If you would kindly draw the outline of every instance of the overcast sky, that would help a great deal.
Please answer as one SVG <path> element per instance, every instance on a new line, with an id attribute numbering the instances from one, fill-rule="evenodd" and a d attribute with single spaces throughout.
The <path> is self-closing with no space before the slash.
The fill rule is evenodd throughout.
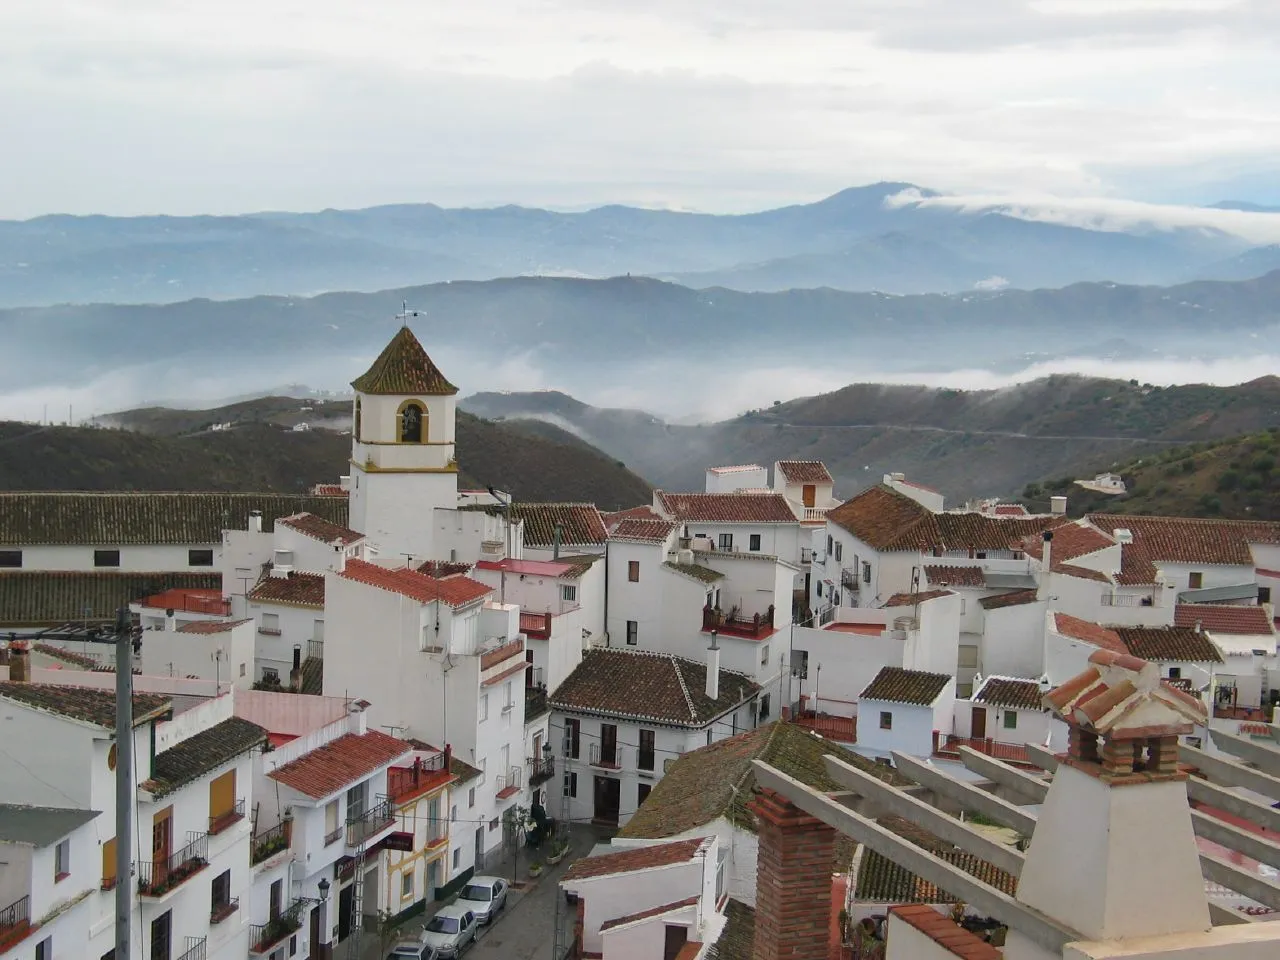
<path id="1" fill-rule="evenodd" d="M 1280 0 L 491 0 L 1 0 L 0 19 L 0 218 L 48 213 L 219 213 L 429 201 L 451 206 L 514 202 L 574 208 L 613 201 L 731 212 L 811 200 L 851 185 L 897 179 L 955 193 L 1125 198 L 1194 204 L 1228 198 L 1280 204 Z"/>

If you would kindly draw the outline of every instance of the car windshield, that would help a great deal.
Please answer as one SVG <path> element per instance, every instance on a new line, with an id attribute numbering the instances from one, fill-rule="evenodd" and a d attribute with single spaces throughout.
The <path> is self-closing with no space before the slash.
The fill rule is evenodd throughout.
<path id="1" fill-rule="evenodd" d="M 489 901 L 492 897 L 492 892 L 490 888 L 486 886 L 473 884 L 468 884 L 463 890 L 461 894 L 461 899 L 473 901 Z"/>
<path id="2" fill-rule="evenodd" d="M 419 948 L 413 945 L 402 945 L 397 947 L 388 955 L 387 960 L 421 960 L 422 954 Z"/>
<path id="3" fill-rule="evenodd" d="M 427 924 L 426 929 L 431 932 L 442 933 L 458 933 L 460 922 L 458 918 L 441 916 L 435 916 Z"/>

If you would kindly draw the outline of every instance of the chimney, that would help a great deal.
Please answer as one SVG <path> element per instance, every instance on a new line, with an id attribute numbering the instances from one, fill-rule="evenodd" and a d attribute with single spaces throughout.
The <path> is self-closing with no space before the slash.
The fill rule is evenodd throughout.
<path id="1" fill-rule="evenodd" d="M 751 955 L 754 960 L 785 960 L 828 957 L 832 907 L 832 871 L 835 835 L 833 828 L 800 810 L 783 797 L 763 789 L 750 802 L 747 809 L 756 815 L 758 824 L 757 893 L 755 938 Z"/>
<path id="2" fill-rule="evenodd" d="M 1067 497 L 1059 495 L 1050 498 L 1050 514 L 1057 516 L 1065 516 L 1067 512 Z"/>
<path id="3" fill-rule="evenodd" d="M 1194 629 L 1197 634 L 1203 634 L 1203 627 L 1202 620 L 1197 619 L 1195 623 Z"/>
<path id="4" fill-rule="evenodd" d="M 14 682 L 30 682 L 31 678 L 30 653 L 30 641 L 10 641 L 8 649 L 9 659 L 9 681 Z"/>
<path id="5" fill-rule="evenodd" d="M 261 533 L 263 530 L 263 522 L 261 510 L 254 509 L 249 513 L 248 530 L 252 533 Z"/>
<path id="6" fill-rule="evenodd" d="M 365 712 L 369 704 L 366 700 L 357 700 L 348 704 L 348 732 L 358 736 L 362 736 L 367 733 L 367 716 Z"/>
<path id="7" fill-rule="evenodd" d="M 294 644 L 292 656 L 292 668 L 290 672 L 289 683 L 291 690 L 296 693 L 300 692 L 302 683 L 301 658 L 301 644 Z"/>
<path id="8" fill-rule="evenodd" d="M 554 526 L 553 553 L 553 560 L 559 559 L 563 530 L 563 523 L 557 522 Z"/>
<path id="9" fill-rule="evenodd" d="M 708 656 L 705 691 L 707 698 L 714 701 L 718 699 L 719 693 L 720 649 L 717 642 L 717 631 L 711 630 L 711 644 L 708 650 Z"/>
<path id="10" fill-rule="evenodd" d="M 176 625 L 176 618 L 174 608 L 167 608 L 165 614 L 165 630 L 168 632 L 175 632 L 177 628 Z"/>
<path id="11" fill-rule="evenodd" d="M 286 578 L 292 573 L 293 565 L 293 551 L 282 548 L 276 548 L 273 553 L 272 567 L 270 573 L 271 576 L 277 578 Z"/>
<path id="12" fill-rule="evenodd" d="M 1052 542 L 1054 535 L 1053 530 L 1045 530 L 1042 535 L 1043 541 L 1042 564 L 1043 569 L 1046 573 L 1050 571 L 1052 566 Z"/>
<path id="13" fill-rule="evenodd" d="M 330 543 L 335 552 L 335 558 L 333 568 L 334 572 L 341 573 L 345 570 L 345 564 L 346 558 L 344 541 L 336 539 Z"/>

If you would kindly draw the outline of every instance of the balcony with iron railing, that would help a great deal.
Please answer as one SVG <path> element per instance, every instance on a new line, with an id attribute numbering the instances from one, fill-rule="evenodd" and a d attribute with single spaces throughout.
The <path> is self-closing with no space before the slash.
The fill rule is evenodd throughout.
<path id="1" fill-rule="evenodd" d="M 308 659 L 323 660 L 324 656 L 324 641 L 312 639 L 307 641 L 307 651 L 306 655 Z"/>
<path id="2" fill-rule="evenodd" d="M 210 816 L 208 833 L 212 836 L 217 835 L 244 819 L 245 803 L 243 798 L 234 803 L 230 809 L 217 815 Z"/>
<path id="3" fill-rule="evenodd" d="M 1125 594 L 1101 594 L 1099 601 L 1101 606 L 1116 607 L 1153 607 L 1158 605 L 1152 595 Z"/>
<path id="4" fill-rule="evenodd" d="M 840 585 L 843 590 L 859 592 L 861 585 L 856 571 L 848 568 L 841 569 Z"/>
<path id="5" fill-rule="evenodd" d="M 997 741 L 991 738 L 976 738 L 953 735 L 939 735 L 935 733 L 935 741 L 933 753 L 937 756 L 955 758 L 960 756 L 959 748 L 965 746 L 985 755 L 1017 765 L 1031 765 L 1032 763 L 1026 744 Z"/>
<path id="6" fill-rule="evenodd" d="M 356 848 L 377 838 L 395 825 L 395 806 L 390 798 L 380 797 L 367 809 L 353 816 L 348 817 L 346 827 L 346 845 L 351 848 Z"/>
<path id="7" fill-rule="evenodd" d="M 504 800 L 516 795 L 520 791 L 523 780 L 523 769 L 518 766 L 510 766 L 506 772 L 496 778 L 496 799 Z"/>
<path id="8" fill-rule="evenodd" d="M 537 685 L 533 687 L 527 687 L 525 691 L 524 712 L 524 723 L 527 724 L 549 712 L 548 693 L 546 685 Z"/>
<path id="9" fill-rule="evenodd" d="M 255 832 L 252 837 L 250 850 L 251 856 L 251 865 L 256 865 L 290 848 L 292 820 L 286 819 L 274 826 L 261 832 Z"/>
<path id="10" fill-rule="evenodd" d="M 527 765 L 529 769 L 529 786 L 534 788 L 551 779 L 555 772 L 555 757 L 548 753 L 546 756 L 539 758 L 535 757 L 527 759 Z"/>
<path id="11" fill-rule="evenodd" d="M 419 795 L 443 786 L 448 783 L 447 755 L 442 752 L 429 757 L 421 757 L 415 760 L 412 766 L 405 768 L 396 767 L 388 769 L 388 795 L 397 803 L 403 803 Z"/>
<path id="12" fill-rule="evenodd" d="M 212 904 L 210 918 L 210 924 L 215 925 L 225 920 L 239 910 L 240 902 L 238 896 L 224 901 Z"/>
<path id="13" fill-rule="evenodd" d="M 207 938 L 203 937 L 195 937 L 187 936 L 185 939 L 185 950 L 176 960 L 205 960 L 206 954 L 206 946 Z"/>
<path id="14" fill-rule="evenodd" d="M 310 901 L 298 899 L 294 901 L 285 909 L 264 924 L 254 924 L 250 926 L 249 952 L 255 954 L 267 954 L 276 946 L 301 928 L 304 910 Z"/>
<path id="15" fill-rule="evenodd" d="M 614 770 L 620 770 L 623 765 L 623 749 L 619 746 L 600 743 L 592 743 L 589 750 L 589 762 L 591 766 Z"/>
<path id="16" fill-rule="evenodd" d="M 770 605 L 764 614 L 757 613 L 748 618 L 735 612 L 736 608 L 726 613 L 706 605 L 702 611 L 702 630 L 706 632 L 715 631 L 721 634 L 744 637 L 750 639 L 762 639 L 775 633 L 774 619 L 775 613 L 774 605 Z"/>
<path id="17" fill-rule="evenodd" d="M 159 898 L 166 896 L 208 864 L 208 833 L 188 832 L 188 844 L 161 861 L 138 861 L 138 893 L 140 897 Z"/>
<path id="18" fill-rule="evenodd" d="M 0 952 L 20 942 L 31 932 L 32 928 L 30 921 L 30 895 L 22 897 L 0 910 Z"/>

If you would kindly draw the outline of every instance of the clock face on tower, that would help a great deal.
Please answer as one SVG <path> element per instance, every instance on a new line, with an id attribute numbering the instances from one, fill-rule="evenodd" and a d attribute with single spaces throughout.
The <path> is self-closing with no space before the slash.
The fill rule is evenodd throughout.
<path id="1" fill-rule="evenodd" d="M 401 432 L 400 441 L 407 443 L 420 443 L 422 439 L 423 411 L 418 404 L 408 404 L 404 409 L 401 416 Z"/>

